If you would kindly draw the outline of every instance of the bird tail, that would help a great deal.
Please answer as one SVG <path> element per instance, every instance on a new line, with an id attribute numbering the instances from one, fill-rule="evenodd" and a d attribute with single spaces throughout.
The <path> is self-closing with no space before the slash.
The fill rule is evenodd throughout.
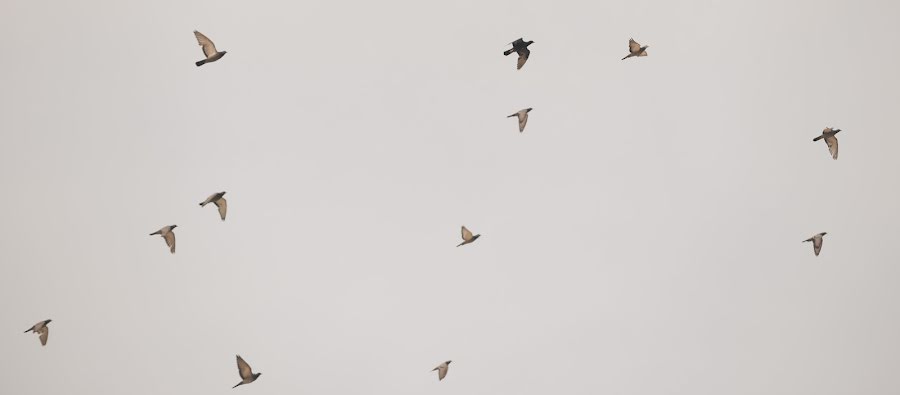
<path id="1" fill-rule="evenodd" d="M 231 388 L 234 388 L 232 389 L 236 388 L 236 387 L 241 385 L 245 383 L 242 382 L 244 381 L 240 382 Z"/>
<path id="2" fill-rule="evenodd" d="M 206 202 L 203 202 L 199 203 L 200 206 L 203 207 L 206 205 Z"/>
<path id="3" fill-rule="evenodd" d="M 624 60 L 633 56 L 634 55 L 630 54 L 629 55 L 621 59 L 622 60 Z"/>
<path id="4" fill-rule="evenodd" d="M 456 246 L 458 247 L 463 245 L 467 243 L 465 241 L 463 242 Z M 435 370 L 437 369 L 436 367 Z"/>
<path id="5" fill-rule="evenodd" d="M 23 332 L 26 333 L 27 333 L 33 330 L 34 329 L 30 328 L 25 331 Z"/>
<path id="6" fill-rule="evenodd" d="M 152 235 L 150 236 L 155 235 L 161 234 L 160 231 L 155 232 L 148 235 Z"/>
<path id="7" fill-rule="evenodd" d="M 518 115 L 518 113 L 513 113 L 515 114 L 512 114 L 508 116 L 507 117 L 507 118 L 514 117 Z"/>
<path id="8" fill-rule="evenodd" d="M 823 138 L 825 136 L 821 136 L 821 135 L 813 139 L 813 141 L 817 141 Z"/>
<path id="9" fill-rule="evenodd" d="M 205 59 L 203 60 L 198 61 L 195 63 L 197 67 L 201 66 L 207 62 L 207 60 Z"/>
<path id="10" fill-rule="evenodd" d="M 514 49 L 511 49 L 507 50 L 503 52 L 504 56 L 508 56 L 510 54 L 514 52 Z"/>

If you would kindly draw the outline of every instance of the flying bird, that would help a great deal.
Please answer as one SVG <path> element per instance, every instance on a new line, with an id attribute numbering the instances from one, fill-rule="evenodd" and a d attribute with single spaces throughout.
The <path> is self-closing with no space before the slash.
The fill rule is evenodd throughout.
<path id="1" fill-rule="evenodd" d="M 198 204 L 202 207 L 210 203 L 214 203 L 218 207 L 218 211 L 220 215 L 222 221 L 224 221 L 226 217 L 227 205 L 227 201 L 223 196 L 227 193 L 223 191 L 211 195 L 204 201 Z"/>
<path id="2" fill-rule="evenodd" d="M 817 141 L 824 138 L 830 152 L 834 160 L 838 160 L 838 141 L 835 136 L 842 129 L 833 129 L 827 126 L 823 131 L 821 135 L 813 139 L 813 141 Z"/>
<path id="3" fill-rule="evenodd" d="M 439 381 L 444 379 L 447 374 L 449 365 L 452 361 L 449 360 L 439 365 L 432 370 L 433 371 L 437 370 L 438 372 Z"/>
<path id="4" fill-rule="evenodd" d="M 164 238 L 167 245 L 170 249 L 170 252 L 174 254 L 176 246 L 175 240 L 175 236 L 173 231 L 178 225 L 169 225 L 171 226 L 166 226 L 155 232 L 149 235 L 160 235 Z"/>
<path id="5" fill-rule="evenodd" d="M 242 381 L 235 385 L 233 388 L 235 388 L 238 386 L 251 383 L 257 379 L 262 373 L 253 373 L 251 367 L 238 355 L 236 355 L 237 365 L 240 377 L 242 378 Z"/>
<path id="6" fill-rule="evenodd" d="M 510 43 L 513 47 L 510 49 L 503 52 L 504 56 L 507 56 L 515 51 L 519 55 L 517 63 L 517 70 L 522 68 L 525 63 L 528 59 L 530 55 L 530 51 L 527 47 L 535 42 L 529 41 L 525 42 L 522 38 L 520 38 Z"/>
<path id="7" fill-rule="evenodd" d="M 526 108 L 508 116 L 506 118 L 514 117 L 518 118 L 519 129 L 520 133 L 523 132 L 528 120 L 528 114 L 533 108 Z"/>
<path id="8" fill-rule="evenodd" d="M 827 232 L 824 232 L 817 234 L 810 238 L 803 241 L 804 242 L 813 242 L 814 252 L 817 257 L 821 250 L 823 242 L 823 236 L 827 234 Z"/>
<path id="9" fill-rule="evenodd" d="M 638 43 L 637 43 L 633 38 L 629 40 L 629 55 L 621 59 L 624 60 L 631 57 L 636 57 L 647 56 L 646 49 L 650 46 L 642 46 Z"/>
<path id="10" fill-rule="evenodd" d="M 476 239 L 480 237 L 480 234 L 474 235 L 464 226 L 462 226 L 461 229 L 461 233 L 463 241 L 463 242 L 458 245 L 457 246 L 457 247 L 474 242 Z"/>
<path id="11" fill-rule="evenodd" d="M 33 332 L 39 334 L 39 338 L 42 346 L 45 346 L 47 342 L 49 333 L 49 327 L 47 326 L 52 320 L 48 319 L 37 323 L 23 333 Z"/>
<path id="12" fill-rule="evenodd" d="M 206 63 L 214 62 L 218 60 L 224 56 L 228 51 L 223 51 L 219 52 L 216 48 L 214 43 L 207 37 L 198 31 L 195 30 L 194 33 L 203 52 L 206 58 L 195 63 L 198 67 Z"/>

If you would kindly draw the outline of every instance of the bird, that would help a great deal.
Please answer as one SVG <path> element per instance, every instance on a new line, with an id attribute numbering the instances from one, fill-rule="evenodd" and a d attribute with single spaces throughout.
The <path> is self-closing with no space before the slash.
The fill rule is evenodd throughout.
<path id="1" fill-rule="evenodd" d="M 629 55 L 621 59 L 624 60 L 631 57 L 635 57 L 647 56 L 646 49 L 650 46 L 642 46 L 631 38 L 629 41 Z"/>
<path id="2" fill-rule="evenodd" d="M 804 242 L 813 242 L 814 252 L 817 257 L 821 250 L 823 242 L 823 236 L 827 234 L 827 232 L 824 232 L 817 234 L 810 238 L 803 241 Z"/>
<path id="3" fill-rule="evenodd" d="M 198 67 L 204 64 L 217 61 L 225 55 L 228 51 L 223 51 L 219 52 L 216 48 L 214 43 L 210 39 L 200 32 L 195 30 L 194 34 L 198 41 L 206 58 L 195 63 Z"/>
<path id="4" fill-rule="evenodd" d="M 436 367 L 431 371 L 433 371 L 437 370 L 438 371 L 438 375 L 439 381 L 446 377 L 448 371 L 449 365 L 452 361 L 449 360 L 443 363 L 442 363 Z"/>
<path id="5" fill-rule="evenodd" d="M 510 49 L 503 52 L 504 56 L 507 56 L 515 51 L 519 55 L 517 63 L 517 70 L 521 69 L 529 57 L 530 55 L 530 51 L 527 47 L 535 42 L 533 41 L 529 41 L 525 42 L 522 38 L 520 38 L 510 43 L 514 47 Z"/>
<path id="6" fill-rule="evenodd" d="M 23 333 L 33 332 L 39 334 L 39 338 L 42 346 L 45 346 L 47 342 L 49 333 L 49 327 L 47 326 L 52 320 L 48 318 L 47 320 L 41 321 L 37 323 Z"/>
<path id="7" fill-rule="evenodd" d="M 476 239 L 480 237 L 480 234 L 474 235 L 464 226 L 462 226 L 461 231 L 463 242 L 458 245 L 457 246 L 457 247 L 474 242 Z"/>
<path id="8" fill-rule="evenodd" d="M 251 367 L 244 360 L 240 355 L 236 355 L 237 365 L 240 376 L 243 380 L 231 388 L 235 388 L 238 386 L 251 383 L 257 379 L 262 373 L 253 373 Z"/>
<path id="9" fill-rule="evenodd" d="M 149 235 L 161 235 L 165 240 L 167 245 L 170 249 L 170 253 L 174 254 L 176 246 L 175 237 L 173 231 L 178 225 L 169 225 L 171 226 L 166 226 L 155 232 Z"/>
<path id="10" fill-rule="evenodd" d="M 523 132 L 528 120 L 528 114 L 533 108 L 527 108 L 519 111 L 508 116 L 506 118 L 514 117 L 514 116 L 518 118 L 519 129 L 520 133 Z"/>
<path id="11" fill-rule="evenodd" d="M 826 127 L 823 131 L 821 135 L 813 139 L 813 141 L 817 141 L 824 138 L 830 152 L 834 160 L 838 160 L 838 141 L 835 136 L 842 129 L 833 129 L 830 127 Z"/>
<path id="12" fill-rule="evenodd" d="M 202 207 L 210 203 L 214 203 L 218 207 L 218 211 L 220 215 L 222 221 L 224 221 L 226 217 L 227 205 L 227 201 L 223 196 L 227 193 L 223 191 L 211 195 L 204 201 L 198 204 Z"/>

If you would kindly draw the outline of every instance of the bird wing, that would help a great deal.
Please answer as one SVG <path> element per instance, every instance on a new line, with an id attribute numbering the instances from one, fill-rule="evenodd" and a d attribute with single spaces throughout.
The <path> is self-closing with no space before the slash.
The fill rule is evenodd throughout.
<path id="1" fill-rule="evenodd" d="M 224 221 L 226 217 L 227 207 L 227 202 L 225 198 L 221 198 L 219 199 L 214 201 L 213 203 L 218 207 L 218 211 L 222 220 Z"/>
<path id="2" fill-rule="evenodd" d="M 525 112 L 518 113 L 519 128 L 520 132 L 523 132 L 528 120 L 528 114 L 529 113 Z"/>
<path id="3" fill-rule="evenodd" d="M 251 378 L 253 374 L 250 366 L 237 354 L 236 359 L 240 377 L 245 380 Z"/>
<path id="4" fill-rule="evenodd" d="M 818 256 L 821 250 L 823 242 L 823 238 L 821 236 L 817 236 L 813 238 L 813 240 L 814 252 L 816 256 Z"/>
<path id="5" fill-rule="evenodd" d="M 462 238 L 464 241 L 468 241 L 472 239 L 473 235 L 465 226 L 462 226 L 461 231 Z"/>
<path id="6" fill-rule="evenodd" d="M 174 232 L 170 231 L 166 232 L 163 236 L 167 245 L 170 249 L 170 253 L 175 253 L 176 244 Z"/>
<path id="7" fill-rule="evenodd" d="M 641 50 L 640 49 L 641 47 L 639 43 L 632 39 L 630 39 L 629 42 L 629 52 L 637 54 L 636 53 Z"/>
<path id="8" fill-rule="evenodd" d="M 219 194 L 215 193 L 211 195 L 206 199 L 202 202 L 200 204 L 201 206 L 205 206 L 205 205 L 210 203 L 214 201 L 215 197 Z"/>
<path id="9" fill-rule="evenodd" d="M 198 31 L 193 31 L 197 39 L 199 44 L 202 48 L 204 55 L 208 58 L 212 56 L 218 52 L 216 49 L 215 44 L 207 37 Z"/>
<path id="10" fill-rule="evenodd" d="M 838 141 L 833 134 L 829 134 L 824 137 L 826 143 L 832 156 L 835 161 L 838 157 Z"/>
<path id="11" fill-rule="evenodd" d="M 519 51 L 517 51 L 519 55 L 517 63 L 517 70 L 522 68 L 528 59 L 530 55 L 530 50 L 527 48 L 523 48 Z"/>
<path id="12" fill-rule="evenodd" d="M 439 366 L 438 369 L 439 380 L 442 380 L 446 375 L 448 371 L 448 366 L 445 364 L 443 364 Z"/>
<path id="13" fill-rule="evenodd" d="M 42 345 L 46 345 L 48 339 L 49 331 L 49 327 L 45 325 L 40 331 L 40 338 L 39 336 Z"/>
<path id="14" fill-rule="evenodd" d="M 519 38 L 508 44 L 510 44 L 514 46 L 514 47 L 518 45 L 523 44 L 524 42 L 523 38 Z"/>

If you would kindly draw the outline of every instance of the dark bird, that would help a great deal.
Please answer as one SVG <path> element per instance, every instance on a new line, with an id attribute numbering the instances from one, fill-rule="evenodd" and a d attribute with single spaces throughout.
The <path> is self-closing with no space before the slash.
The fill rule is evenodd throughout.
<path id="1" fill-rule="evenodd" d="M 251 367 L 238 355 L 236 355 L 237 365 L 240 377 L 242 378 L 242 381 L 235 385 L 233 388 L 235 388 L 238 386 L 251 383 L 257 379 L 262 373 L 253 373 Z"/>
<path id="2" fill-rule="evenodd" d="M 621 59 L 624 60 L 631 57 L 636 57 L 647 56 L 646 49 L 650 46 L 642 46 L 632 39 L 629 40 L 629 55 Z"/>
<path id="3" fill-rule="evenodd" d="M 463 241 L 463 242 L 458 245 L 457 246 L 457 247 L 474 242 L 476 239 L 480 237 L 480 234 L 474 235 L 464 226 L 462 226 L 461 229 L 461 233 Z"/>
<path id="4" fill-rule="evenodd" d="M 198 67 L 206 63 L 214 62 L 218 60 L 224 56 L 228 51 L 223 51 L 219 52 L 216 48 L 214 43 L 207 37 L 201 33 L 195 30 L 194 33 L 203 52 L 206 58 L 195 63 Z"/>
<path id="5" fill-rule="evenodd" d="M 510 43 L 513 47 L 510 49 L 503 52 L 504 56 L 507 56 L 515 51 L 519 55 L 517 65 L 517 70 L 522 68 L 525 63 L 530 55 L 530 51 L 527 47 L 535 42 L 529 41 L 525 42 L 522 38 L 520 38 Z"/>
<path id="6" fill-rule="evenodd" d="M 223 191 L 211 195 L 204 201 L 198 204 L 202 207 L 210 203 L 214 203 L 218 207 L 218 211 L 220 215 L 222 221 L 224 221 L 226 217 L 227 207 L 227 201 L 223 196 L 227 193 Z"/>
<path id="7" fill-rule="evenodd" d="M 508 116 L 506 118 L 514 117 L 518 118 L 519 129 L 520 133 L 523 132 L 528 120 L 528 114 L 533 108 L 526 108 Z"/>
<path id="8" fill-rule="evenodd" d="M 449 360 L 439 365 L 432 370 L 433 371 L 437 370 L 438 372 L 439 381 L 443 379 L 447 374 L 449 366 L 449 365 L 452 361 Z"/>
<path id="9" fill-rule="evenodd" d="M 33 332 L 39 334 L 39 338 L 42 346 L 45 346 L 47 342 L 49 333 L 49 327 L 47 326 L 52 320 L 48 319 L 37 323 L 23 333 Z"/>
<path id="10" fill-rule="evenodd" d="M 821 135 L 813 139 L 813 141 L 817 141 L 824 138 L 830 152 L 834 160 L 838 160 L 838 141 L 835 136 L 842 129 L 833 129 L 828 127 L 823 130 Z"/>
<path id="11" fill-rule="evenodd" d="M 823 236 L 827 234 L 827 232 L 824 232 L 817 234 L 810 238 L 803 241 L 804 242 L 812 242 L 814 249 L 814 253 L 817 257 L 821 250 L 823 242 Z"/>
<path id="12" fill-rule="evenodd" d="M 166 226 L 155 232 L 149 235 L 161 235 L 164 239 L 167 245 L 170 249 L 170 252 L 174 254 L 176 246 L 175 240 L 175 236 L 173 231 L 178 225 L 169 225 L 171 226 Z"/>

